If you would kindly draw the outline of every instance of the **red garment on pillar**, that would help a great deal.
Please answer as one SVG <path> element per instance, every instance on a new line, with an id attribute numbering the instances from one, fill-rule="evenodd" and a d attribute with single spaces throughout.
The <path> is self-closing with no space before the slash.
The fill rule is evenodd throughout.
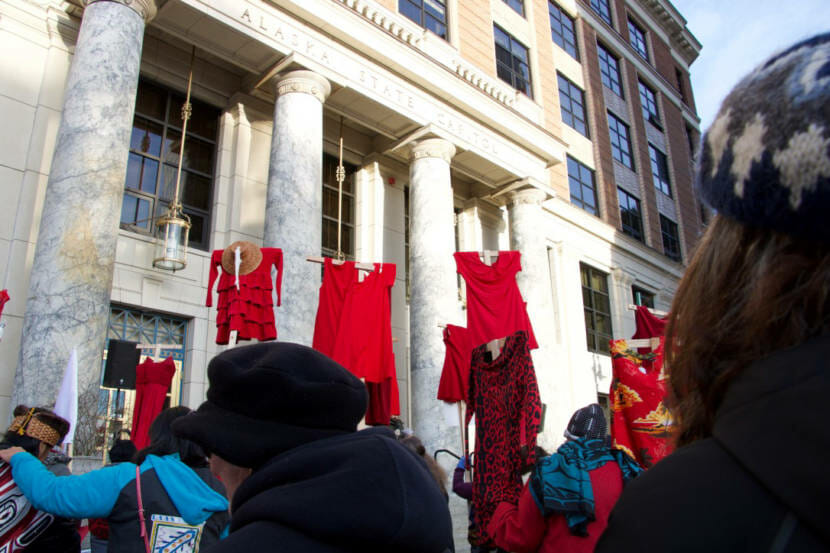
<path id="1" fill-rule="evenodd" d="M 467 309 L 467 327 L 473 347 L 508 336 L 520 330 L 527 332 L 529 349 L 534 349 L 538 347 L 523 299 L 517 285 L 515 276 L 521 270 L 520 251 L 500 251 L 497 260 L 489 266 L 480 261 L 478 252 L 458 252 L 454 254 L 458 273 L 462 275 L 466 283 Z"/>
<path id="2" fill-rule="evenodd" d="M 486 530 L 497 506 L 502 501 L 517 503 L 523 486 L 520 473 L 523 460 L 521 453 L 522 447 L 526 447 L 532 462 L 537 436 L 541 422 L 541 403 L 526 332 L 518 331 L 508 337 L 498 357 L 492 361 L 486 361 L 486 344 L 473 349 L 470 378 L 469 400 L 466 423 L 475 415 L 475 454 L 472 503 L 474 511 L 474 521 L 480 532 L 482 541 L 479 545 L 493 544 Z"/>
<path id="3" fill-rule="evenodd" d="M 261 341 L 274 340 L 277 336 L 272 295 L 273 287 L 271 275 L 271 266 L 277 267 L 276 283 L 277 305 L 281 305 L 281 286 L 283 267 L 283 254 L 280 248 L 261 248 L 262 259 L 258 267 L 250 273 L 238 276 L 240 285 L 238 291 L 235 284 L 235 275 L 224 270 L 221 264 L 223 250 L 214 250 L 211 257 L 206 307 L 212 306 L 212 289 L 218 275 L 219 281 L 217 288 L 217 332 L 216 343 L 221 345 L 228 344 L 231 331 L 237 330 L 237 341 L 255 339 Z"/>
<path id="4" fill-rule="evenodd" d="M 664 403 L 666 392 L 665 384 L 666 376 L 663 370 L 663 341 L 661 337 L 659 346 L 652 352 L 643 355 L 629 348 L 625 340 L 611 340 L 610 345 L 613 377 L 610 393 L 612 404 L 611 434 L 614 446 L 625 451 L 643 467 L 648 468 L 672 452 L 672 418 Z"/>
<path id="5" fill-rule="evenodd" d="M 443 332 L 443 338 L 446 349 L 444 362 L 437 395 L 437 399 L 452 403 L 468 400 L 470 367 L 472 352 L 472 346 L 467 329 L 456 325 L 448 324 Z"/>
<path id="6" fill-rule="evenodd" d="M 172 356 L 161 362 L 157 363 L 148 357 L 136 367 L 136 392 L 131 434 L 131 439 L 139 450 L 149 445 L 149 429 L 152 422 L 163 409 L 165 398 L 176 370 Z"/>
<path id="7" fill-rule="evenodd" d="M 664 336 L 667 319 L 658 317 L 650 312 L 648 308 L 644 306 L 638 306 L 635 314 L 636 330 L 631 339 L 646 339 L 654 337 L 660 337 Z"/>
<path id="8" fill-rule="evenodd" d="M 4 290 L 0 290 L 0 317 L 2 317 L 2 313 L 4 306 L 6 303 L 10 298 L 8 294 L 7 289 L 2 289 Z"/>
<path id="9" fill-rule="evenodd" d="M 366 416 L 366 424 L 381 425 L 389 424 L 391 416 L 400 414 L 399 395 L 392 344 L 390 291 L 395 282 L 396 268 L 394 264 L 375 264 L 375 269 L 360 282 L 353 261 L 337 265 L 327 258 L 324 262 L 324 272 L 312 346 L 319 351 L 329 356 L 360 378 L 365 380 L 369 396 L 369 405 Z"/>

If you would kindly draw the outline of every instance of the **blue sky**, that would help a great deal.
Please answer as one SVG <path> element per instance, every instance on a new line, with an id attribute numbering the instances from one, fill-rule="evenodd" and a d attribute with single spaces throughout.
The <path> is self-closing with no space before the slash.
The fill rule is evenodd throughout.
<path id="1" fill-rule="evenodd" d="M 830 31 L 830 0 L 670 0 L 687 20 L 689 29 L 703 45 L 700 55 L 691 67 L 691 79 L 702 130 L 706 130 L 714 118 L 722 100 L 739 79 L 775 52 L 799 40 L 821 32 Z"/>

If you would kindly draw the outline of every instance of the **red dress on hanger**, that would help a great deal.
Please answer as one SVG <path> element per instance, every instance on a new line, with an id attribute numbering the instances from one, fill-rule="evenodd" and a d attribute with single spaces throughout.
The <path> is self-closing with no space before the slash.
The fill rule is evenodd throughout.
<path id="1" fill-rule="evenodd" d="M 312 344 L 315 349 L 329 356 L 360 378 L 365 380 L 369 397 L 369 405 L 366 417 L 366 424 L 388 424 L 391 416 L 400 414 L 399 397 L 392 344 L 390 291 L 395 282 L 396 268 L 394 264 L 375 264 L 375 269 L 360 282 L 353 261 L 337 265 L 327 258 L 324 262 L 324 274 L 315 326 L 315 333 Z"/>
<path id="2" fill-rule="evenodd" d="M 228 344 L 231 331 L 237 330 L 237 341 L 255 339 L 261 341 L 274 340 L 277 336 L 272 295 L 273 288 L 271 274 L 271 266 L 277 267 L 276 283 L 277 305 L 281 305 L 281 287 L 283 260 L 282 250 L 278 248 L 261 248 L 262 259 L 259 265 L 250 273 L 238 276 L 240 285 L 238 291 L 235 284 L 235 275 L 224 270 L 221 264 L 223 250 L 214 250 L 211 257 L 206 307 L 212 306 L 212 289 L 218 275 L 217 330 L 216 343 L 221 345 Z"/>
<path id="3" fill-rule="evenodd" d="M 166 396 L 176 369 L 172 356 L 157 364 L 149 356 L 136 367 L 136 392 L 131 433 L 131 439 L 139 450 L 149 445 L 149 428 L 153 421 L 163 409 Z"/>
<path id="4" fill-rule="evenodd" d="M 466 283 L 467 309 L 467 327 L 473 347 L 508 336 L 520 330 L 527 332 L 529 349 L 534 349 L 538 347 L 523 299 L 516 283 L 515 276 L 521 269 L 520 253 L 516 251 L 500 251 L 497 260 L 489 266 L 480 261 L 478 252 L 458 252 L 454 254 L 458 273 L 462 275 Z"/>
<path id="5" fill-rule="evenodd" d="M 653 352 L 643 354 L 630 348 L 625 340 L 614 340 L 610 342 L 613 375 L 610 395 L 612 406 L 611 434 L 614 446 L 625 451 L 643 467 L 648 468 L 673 451 L 672 440 L 672 418 L 664 403 L 666 392 L 665 382 L 666 376 L 663 370 L 663 338 Z"/>
<path id="6" fill-rule="evenodd" d="M 442 333 L 446 349 L 444 363 L 438 389 L 437 399 L 452 403 L 460 401 L 468 401 L 469 381 L 472 347 L 467 329 L 456 325 L 448 324 Z"/>

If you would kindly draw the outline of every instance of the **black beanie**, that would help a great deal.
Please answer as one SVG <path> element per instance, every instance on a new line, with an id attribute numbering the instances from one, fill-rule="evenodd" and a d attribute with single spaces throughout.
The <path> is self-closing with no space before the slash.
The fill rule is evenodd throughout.
<path id="1" fill-rule="evenodd" d="M 213 358 L 208 366 L 209 387 L 206 401 L 195 411 L 175 421 L 172 426 L 175 433 L 200 445 L 208 451 L 240 467 L 256 468 L 280 453 L 309 442 L 355 431 L 367 408 L 367 394 L 364 384 L 340 365 L 324 355 L 306 346 L 285 342 L 270 342 L 230 349 Z"/>
<path id="2" fill-rule="evenodd" d="M 569 439 L 578 439 L 582 438 L 595 439 L 605 439 L 607 435 L 607 426 L 604 414 L 600 405 L 595 403 L 579 409 L 573 414 L 564 433 L 565 437 Z"/>
<path id="3" fill-rule="evenodd" d="M 726 97 L 715 120 L 703 138 L 697 174 L 697 185 L 703 200 L 719 213 L 748 225 L 794 235 L 817 241 L 830 242 L 830 225 L 826 219 L 830 207 L 830 32 L 801 42 L 772 57 L 745 77 Z"/>

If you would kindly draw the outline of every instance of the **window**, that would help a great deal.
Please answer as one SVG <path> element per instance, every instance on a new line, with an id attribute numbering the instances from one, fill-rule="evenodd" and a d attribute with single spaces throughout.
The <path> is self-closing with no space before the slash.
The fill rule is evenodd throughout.
<path id="1" fill-rule="evenodd" d="M 632 290 L 633 302 L 635 305 L 648 307 L 649 308 L 654 309 L 654 294 L 635 286 L 632 286 Z"/>
<path id="2" fill-rule="evenodd" d="M 649 61 L 648 51 L 646 41 L 646 35 L 644 30 L 639 25 L 629 18 L 628 20 L 629 42 L 635 50 L 644 60 Z"/>
<path id="3" fill-rule="evenodd" d="M 568 155 L 567 160 L 568 179 L 569 181 L 571 203 L 594 215 L 599 215 L 598 206 L 596 196 L 596 188 L 594 174 L 592 170 Z"/>
<path id="4" fill-rule="evenodd" d="M 667 157 L 664 153 L 656 149 L 653 145 L 649 144 L 649 154 L 651 162 L 651 168 L 655 187 L 666 195 L 671 197 L 671 190 Z"/>
<path id="5" fill-rule="evenodd" d="M 155 235 L 156 230 L 155 219 L 164 214 L 174 196 L 181 141 L 181 109 L 185 98 L 178 93 L 145 81 L 141 79 L 138 88 L 120 221 L 122 228 Z M 213 197 L 213 181 L 216 140 L 220 110 L 191 98 L 192 114 L 188 124 L 179 197 L 192 224 L 189 236 L 189 246 L 207 251 L 209 245 L 210 220 Z"/>
<path id="6" fill-rule="evenodd" d="M 602 83 L 619 96 L 623 98 L 619 68 L 619 62 L 618 58 L 609 52 L 606 48 L 597 43 L 600 70 Z"/>
<path id="7" fill-rule="evenodd" d="M 561 111 L 561 116 L 564 123 L 570 126 L 585 136 L 589 137 L 586 121 L 585 96 L 583 91 L 572 82 L 557 72 L 558 79 L 559 95 Z"/>
<path id="8" fill-rule="evenodd" d="M 499 78 L 510 84 L 516 89 L 532 98 L 531 79 L 529 67 L 528 49 L 509 34 L 494 24 L 497 71 Z"/>
<path id="9" fill-rule="evenodd" d="M 661 231 L 664 249 L 664 254 L 671 259 L 675 261 L 681 261 L 681 256 L 678 227 L 677 224 L 661 214 L 659 217 L 660 219 Z"/>
<path id="10" fill-rule="evenodd" d="M 125 340 L 145 344 L 175 344 L 184 346 L 187 342 L 187 331 L 188 321 L 182 318 L 120 306 L 111 305 L 106 339 Z M 112 440 L 120 435 L 122 431 L 129 431 L 133 415 L 135 396 L 135 390 L 115 389 L 100 387 L 96 404 L 90 407 L 97 408 L 98 424 L 94 427 L 83 428 L 79 425 L 75 437 L 76 441 L 75 448 L 100 456 L 112 446 Z M 176 372 L 170 385 L 163 407 L 178 406 L 181 401 L 181 387 L 183 367 L 187 350 L 183 347 L 179 349 L 162 349 L 159 353 L 159 361 L 172 356 L 176 368 Z M 152 348 L 141 351 L 142 356 L 153 356 L 155 352 Z M 106 361 L 107 349 L 105 350 L 101 373 L 102 380 Z M 79 402 L 79 410 L 84 408 L 83 402 Z"/>
<path id="11" fill-rule="evenodd" d="M 608 121 L 610 137 L 612 149 L 612 157 L 627 167 L 633 170 L 634 168 L 630 143 L 628 126 L 608 111 Z"/>
<path id="12" fill-rule="evenodd" d="M 580 263 L 583 301 L 588 350 L 600 353 L 610 353 L 609 342 L 612 336 L 610 308 L 610 302 L 607 279 L 608 275 L 587 265 Z"/>
<path id="13" fill-rule="evenodd" d="M 600 17 L 604 21 L 609 25 L 613 27 L 611 13 L 609 4 L 609 0 L 590 0 L 590 6 Z"/>
<path id="14" fill-rule="evenodd" d="M 657 104 L 656 93 L 647 85 L 641 81 L 638 81 L 639 92 L 641 104 L 642 112 L 644 120 L 648 121 L 657 127 L 662 129 L 660 122 Z"/>
<path id="15" fill-rule="evenodd" d="M 524 17 L 524 9 L 523 0 L 502 0 L 519 14 Z"/>
<path id="16" fill-rule="evenodd" d="M 575 31 L 575 26 L 574 19 L 567 14 L 558 6 L 552 2 L 549 2 L 549 17 L 552 36 L 552 40 L 574 58 L 579 60 Z"/>
<path id="17" fill-rule="evenodd" d="M 338 184 L 336 178 L 336 171 L 339 160 L 334 156 L 324 153 L 323 160 L 323 174 L 322 245 L 322 254 L 326 256 L 333 256 L 337 253 L 338 213 Z M 354 192 L 352 180 L 356 167 L 344 162 L 345 178 L 343 185 L 341 239 L 341 248 L 347 259 L 354 259 Z"/>
<path id="18" fill-rule="evenodd" d="M 622 189 L 618 187 L 618 195 L 622 225 L 622 231 L 626 234 L 640 241 L 643 241 L 642 217 L 639 200 Z"/>
<path id="19" fill-rule="evenodd" d="M 441 0 L 399 0 L 398 6 L 401 13 L 424 28 L 434 33 L 443 39 L 447 39 L 447 24 L 446 3 Z"/>
<path id="20" fill-rule="evenodd" d="M 687 123 L 685 125 L 685 131 L 690 153 L 690 158 L 694 159 L 696 155 L 697 144 L 696 133 L 695 129 Z"/>

